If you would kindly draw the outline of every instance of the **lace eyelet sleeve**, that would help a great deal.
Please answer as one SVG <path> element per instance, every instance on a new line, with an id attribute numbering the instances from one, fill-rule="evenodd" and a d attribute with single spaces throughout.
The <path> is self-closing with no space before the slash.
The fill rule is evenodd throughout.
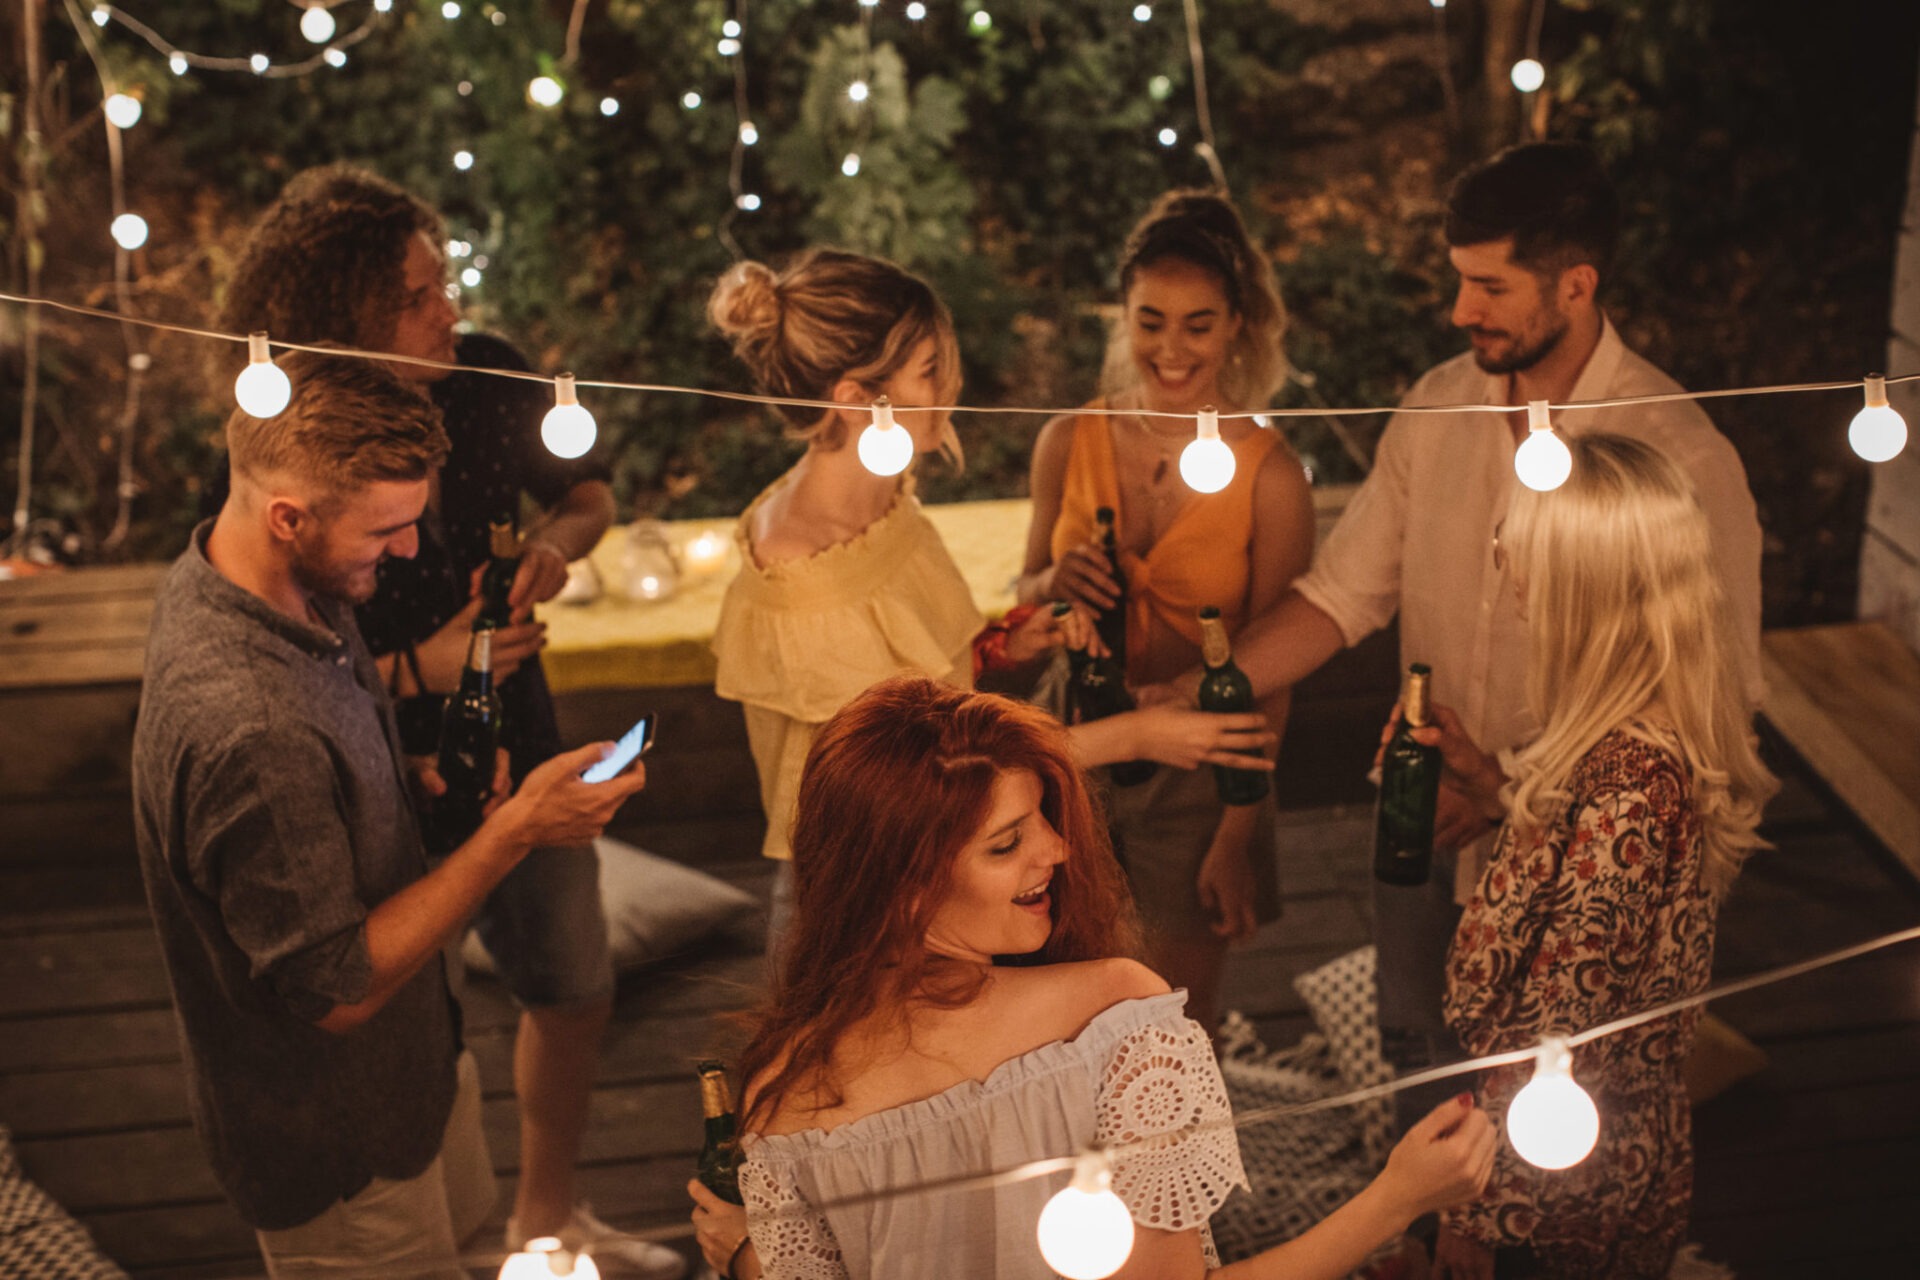
<path id="1" fill-rule="evenodd" d="M 849 1274 L 827 1218 L 814 1210 L 797 1187 L 778 1178 L 766 1164 L 749 1158 L 741 1167 L 739 1183 L 748 1214 L 749 1232 L 761 1263 L 763 1280 L 849 1280 Z"/>
<path id="2" fill-rule="evenodd" d="M 1116 1047 L 1103 1076 L 1099 1092 L 1096 1141 L 1109 1148 L 1140 1144 L 1114 1154 L 1114 1191 L 1127 1203 L 1136 1222 L 1147 1227 L 1174 1232 L 1199 1229 L 1210 1260 L 1212 1252 L 1207 1222 L 1235 1187 L 1248 1188 L 1225 1086 L 1207 1033 L 1192 1020 L 1181 1019 L 1179 1026 L 1153 1022 L 1128 1035 Z"/>

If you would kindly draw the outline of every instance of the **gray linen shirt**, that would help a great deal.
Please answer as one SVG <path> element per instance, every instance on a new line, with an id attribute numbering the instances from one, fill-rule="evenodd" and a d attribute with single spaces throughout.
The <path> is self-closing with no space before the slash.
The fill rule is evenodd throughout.
<path id="1" fill-rule="evenodd" d="M 174 996 L 194 1119 L 217 1177 L 244 1219 L 263 1230 L 300 1226 L 380 1177 L 402 1180 L 422 1173 L 439 1151 L 454 1091 L 459 1028 L 444 969 L 427 964 L 361 1027 L 339 1036 L 313 1025 L 334 1007 L 366 997 L 372 977 L 364 923 L 372 908 L 427 873 L 384 689 L 346 604 L 315 601 L 326 627 L 298 622 L 222 576 L 206 559 L 207 522 L 163 580 L 153 616 L 132 763 L 139 857 Z"/>

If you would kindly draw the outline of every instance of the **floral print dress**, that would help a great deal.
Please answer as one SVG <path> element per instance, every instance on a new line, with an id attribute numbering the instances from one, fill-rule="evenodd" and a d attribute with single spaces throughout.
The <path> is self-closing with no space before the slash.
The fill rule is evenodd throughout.
<path id="1" fill-rule="evenodd" d="M 1568 802 L 1555 821 L 1534 832 L 1507 826 L 1455 934 L 1447 964 L 1446 1017 L 1471 1053 L 1486 1054 L 1532 1047 L 1546 1034 L 1569 1034 L 1703 989 L 1710 979 L 1718 901 L 1702 879 L 1704 843 L 1687 767 L 1671 750 L 1624 730 L 1614 730 L 1583 756 L 1570 777 Z M 1573 1075 L 1592 1095 L 1602 1120 L 1598 1144 L 1586 1161 L 1562 1172 L 1536 1169 L 1502 1142 L 1489 1186 L 1477 1203 L 1446 1215 L 1446 1226 L 1493 1248 L 1530 1248 L 1542 1275 L 1572 1278 L 1665 1277 L 1686 1230 L 1692 1178 L 1689 1105 L 1680 1075 L 1699 1019 L 1691 1010 L 1576 1048 Z M 1485 1072 L 1479 1100 L 1497 1119 L 1533 1072 L 1531 1062 Z"/>

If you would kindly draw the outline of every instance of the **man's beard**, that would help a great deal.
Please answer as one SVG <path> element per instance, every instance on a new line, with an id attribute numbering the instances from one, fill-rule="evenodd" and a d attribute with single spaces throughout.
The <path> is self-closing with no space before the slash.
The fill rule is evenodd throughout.
<path id="1" fill-rule="evenodd" d="M 324 557 L 324 540 L 297 538 L 291 571 L 295 582 L 306 592 L 355 605 L 363 604 L 373 596 L 377 582 L 374 571 L 330 562 Z"/>
<path id="2" fill-rule="evenodd" d="M 1569 323 L 1563 315 L 1544 311 L 1535 314 L 1547 316 L 1548 323 L 1545 329 L 1530 337 L 1523 336 L 1515 337 L 1505 352 L 1496 357 L 1475 346 L 1473 352 L 1476 364 L 1485 372 L 1492 374 L 1509 374 L 1531 369 L 1553 351 L 1568 331 Z"/>

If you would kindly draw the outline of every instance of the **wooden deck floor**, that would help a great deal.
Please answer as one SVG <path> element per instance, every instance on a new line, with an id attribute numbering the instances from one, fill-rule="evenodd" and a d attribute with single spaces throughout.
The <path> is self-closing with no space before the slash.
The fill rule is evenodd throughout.
<path id="1" fill-rule="evenodd" d="M 53 900 L 43 879 L 28 896 L 0 892 L 0 1122 L 11 1127 L 25 1168 L 90 1228 L 103 1248 L 136 1276 L 217 1278 L 258 1274 L 251 1236 L 220 1197 L 188 1123 L 165 981 L 128 859 L 119 873 L 94 873 Z M 1728 1002 L 1716 1012 L 1761 1044 L 1773 1061 L 1766 1071 L 1698 1110 L 1695 1239 L 1744 1278 L 1913 1274 L 1920 1238 L 1920 948 L 1907 947 Z M 761 972 L 757 952 L 734 947 L 625 979 L 599 1072 L 582 1169 L 583 1192 L 610 1222 L 671 1232 L 686 1220 L 682 1187 L 701 1138 L 691 1060 L 726 1040 L 716 1016 L 751 997 Z M 1920 890 L 1805 787 L 1790 787 L 1770 813 L 1775 850 L 1756 856 L 1725 910 L 1717 969 L 1728 977 L 1817 952 L 1920 920 Z M 1233 958 L 1226 1003 L 1252 1014 L 1271 1045 L 1288 1044 L 1307 1028 L 1290 978 L 1367 940 L 1365 814 L 1336 808 L 1285 817 L 1287 915 Z M 478 980 L 467 996 L 470 1036 L 485 1078 L 488 1134 L 509 1196 L 518 1154 L 509 1067 L 513 1010 L 496 985 Z M 743 883 L 764 888 L 764 867 L 734 852 L 753 847 L 738 825 L 712 824 L 673 832 L 674 848 Z M 493 1274 L 478 1257 L 475 1276 Z"/>

